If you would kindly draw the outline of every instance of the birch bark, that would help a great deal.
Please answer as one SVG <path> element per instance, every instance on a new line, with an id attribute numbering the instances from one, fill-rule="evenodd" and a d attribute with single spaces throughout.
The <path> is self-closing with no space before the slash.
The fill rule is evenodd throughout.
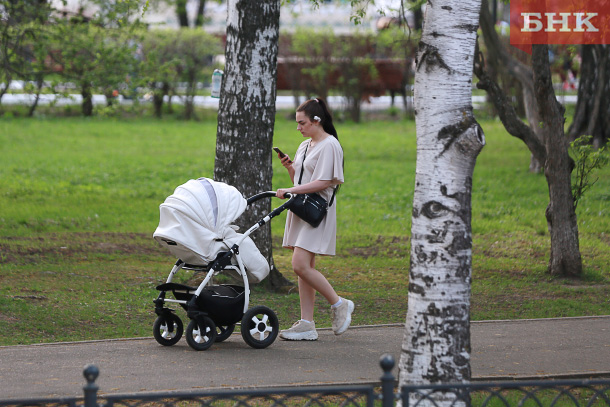
<path id="1" fill-rule="evenodd" d="M 470 361 L 470 326 L 469 322 L 471 271 L 471 202 L 472 178 L 476 157 L 485 144 L 484 134 L 474 117 L 471 99 L 473 62 L 480 7 L 480 0 L 435 0 L 427 2 L 422 38 L 418 49 L 414 91 L 417 139 L 417 159 L 411 235 L 411 259 L 409 280 L 408 309 L 400 362 L 399 385 L 470 381 L 471 376 Z M 436 394 L 433 399 L 419 401 L 426 404 L 449 405 L 454 401 L 454 394 Z"/>
<path id="2" fill-rule="evenodd" d="M 227 5 L 228 10 L 227 25 L 226 61 L 219 103 L 215 168 L 214 179 L 234 186 L 246 197 L 265 191 L 272 190 L 272 147 L 275 112 L 278 42 L 279 32 L 280 0 L 228 0 Z M 280 283 L 278 279 L 282 275 L 272 266 L 271 225 L 267 224 L 252 236 L 262 254 L 271 262 L 272 268 L 272 285 Z M 268 198 L 256 203 L 243 214 L 237 222 L 242 229 L 250 227 L 271 210 L 271 204 Z"/>

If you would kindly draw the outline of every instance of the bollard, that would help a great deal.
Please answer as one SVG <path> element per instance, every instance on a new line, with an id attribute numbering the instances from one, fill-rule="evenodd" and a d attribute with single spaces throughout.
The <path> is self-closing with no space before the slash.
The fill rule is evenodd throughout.
<path id="1" fill-rule="evenodd" d="M 389 354 L 383 354 L 380 360 L 380 365 L 384 372 L 381 378 L 381 385 L 382 407 L 392 407 L 394 404 L 394 385 L 395 379 L 391 372 L 395 364 L 393 356 Z"/>
<path id="2" fill-rule="evenodd" d="M 214 98 L 220 98 L 220 94 L 223 76 L 224 72 L 223 71 L 219 69 L 215 69 L 212 76 L 211 97 Z"/>
<path id="3" fill-rule="evenodd" d="M 84 369 L 83 374 L 86 380 L 87 380 L 87 384 L 83 387 L 84 393 L 84 407 L 97 407 L 97 392 L 99 388 L 95 383 L 95 381 L 99 375 L 99 369 L 94 365 L 87 365 Z"/>

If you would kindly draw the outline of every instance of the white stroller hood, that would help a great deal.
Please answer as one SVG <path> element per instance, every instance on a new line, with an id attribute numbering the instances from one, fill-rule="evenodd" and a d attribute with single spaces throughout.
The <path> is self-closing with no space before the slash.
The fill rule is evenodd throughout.
<path id="1" fill-rule="evenodd" d="M 235 231 L 231 224 L 244 212 L 247 202 L 238 190 L 232 186 L 205 178 L 190 180 L 176 189 L 160 206 L 160 223 L 153 236 L 161 245 L 167 247 L 176 257 L 189 264 L 204 265 L 213 261 L 219 252 L 226 251 L 243 236 Z M 269 274 L 269 265 L 252 240 L 248 236 L 240 245 L 240 253 L 250 281 L 259 282 Z"/>

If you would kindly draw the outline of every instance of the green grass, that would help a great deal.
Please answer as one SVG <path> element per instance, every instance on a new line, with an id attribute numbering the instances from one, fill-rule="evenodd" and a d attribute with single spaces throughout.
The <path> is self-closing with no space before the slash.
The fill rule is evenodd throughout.
<path id="1" fill-rule="evenodd" d="M 179 185 L 191 178 L 213 175 L 216 127 L 214 118 L 190 123 L 171 120 L 135 119 L 122 121 L 109 119 L 1 119 L 0 124 L 0 327 L 0 345 L 152 335 L 154 287 L 165 280 L 175 259 L 151 239 L 159 219 L 158 205 Z M 483 120 L 487 144 L 478 159 L 473 181 L 473 253 L 472 320 L 528 318 L 610 314 L 610 167 L 598 173 L 599 181 L 578 205 L 578 219 L 585 273 L 579 281 L 553 278 L 545 273 L 550 247 L 544 212 L 549 199 L 544 175 L 528 174 L 529 154 L 523 143 L 507 135 L 499 121 Z M 336 124 L 345 152 L 346 183 L 339 194 L 338 256 L 318 258 L 318 267 L 327 275 L 339 293 L 356 300 L 355 324 L 404 322 L 407 305 L 409 240 L 416 153 L 415 126 L 411 120 Z M 298 295 L 269 293 L 256 286 L 252 302 L 269 306 L 277 312 L 282 326 L 288 326 L 298 317 Z M 278 115 L 274 143 L 292 156 L 301 140 L 293 120 L 286 120 L 284 113 Z M 280 248 L 285 215 L 272 222 L 275 263 L 291 280 L 290 251 Z M 290 185 L 286 171 L 274 160 L 274 188 Z M 322 298 L 318 298 L 317 326 L 330 326 L 330 314 Z"/>

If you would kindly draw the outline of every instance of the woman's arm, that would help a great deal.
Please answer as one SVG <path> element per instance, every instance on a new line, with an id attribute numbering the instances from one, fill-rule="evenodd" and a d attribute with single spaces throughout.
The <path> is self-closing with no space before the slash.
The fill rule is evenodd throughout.
<path id="1" fill-rule="evenodd" d="M 285 189 L 278 189 L 276 193 L 278 198 L 284 198 L 284 194 L 287 192 L 295 194 L 302 194 L 318 192 L 323 190 L 333 185 L 332 180 L 315 180 L 315 181 Z"/>

